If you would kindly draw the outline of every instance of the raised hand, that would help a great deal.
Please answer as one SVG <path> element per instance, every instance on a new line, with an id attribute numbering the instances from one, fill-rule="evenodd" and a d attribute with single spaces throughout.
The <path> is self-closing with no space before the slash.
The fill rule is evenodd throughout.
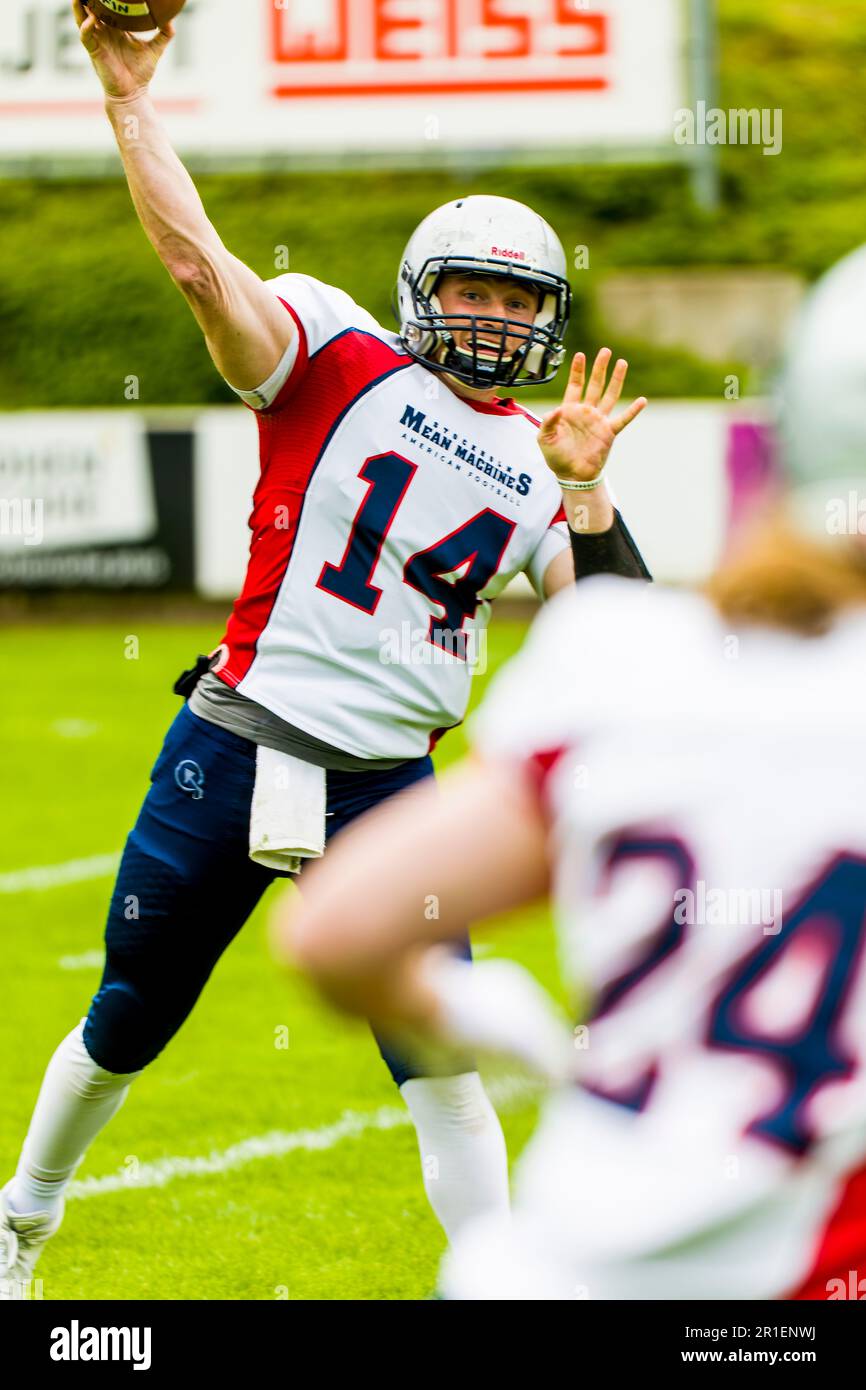
<path id="1" fill-rule="evenodd" d="M 123 100 L 133 97 L 146 90 L 161 57 L 174 35 L 174 26 L 169 24 L 148 40 L 141 39 L 128 32 L 108 26 L 95 18 L 80 0 L 74 0 L 72 8 L 79 30 L 80 38 L 108 97 Z"/>
<path id="2" fill-rule="evenodd" d="M 646 397 L 637 398 L 621 415 L 612 420 L 611 412 L 619 401 L 628 370 L 628 362 L 618 359 L 606 388 L 607 374 L 612 354 L 609 348 L 602 348 L 597 356 L 588 383 L 586 383 L 586 358 L 583 352 L 575 354 L 562 404 L 544 419 L 537 439 L 547 464 L 559 480 L 587 482 L 596 479 L 603 469 L 616 436 L 641 413 L 647 403 Z"/>

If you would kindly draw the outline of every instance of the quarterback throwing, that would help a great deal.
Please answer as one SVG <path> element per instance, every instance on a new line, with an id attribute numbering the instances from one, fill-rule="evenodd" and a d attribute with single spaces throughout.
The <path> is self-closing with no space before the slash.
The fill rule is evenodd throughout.
<path id="1" fill-rule="evenodd" d="M 131 1085 L 185 1022 L 217 961 L 275 878 L 296 874 L 361 813 L 432 775 L 431 750 L 442 733 L 462 721 L 469 698 L 470 658 L 497 596 L 522 571 L 545 598 L 597 569 L 646 578 L 646 569 L 601 479 L 614 438 L 644 407 L 642 398 L 614 418 L 628 367 L 603 350 L 589 373 L 582 353 L 574 359 L 563 403 L 542 424 L 501 391 L 552 380 L 563 360 L 570 301 L 564 252 L 553 230 L 532 210 L 508 199 L 467 196 L 433 212 L 413 234 L 398 267 L 398 331 L 387 330 L 343 291 L 300 273 L 265 282 L 225 247 L 149 102 L 148 84 L 173 30 L 144 41 L 103 25 L 76 3 L 80 34 L 102 87 L 132 197 L 144 231 L 200 326 L 216 368 L 258 418 L 261 470 L 253 501 L 249 573 L 221 641 L 177 685 L 187 700 L 168 733 L 123 856 L 107 919 L 105 973 L 85 1019 L 61 1043 L 49 1065 L 16 1172 L 0 1196 L 0 1275 L 25 1281 L 63 1216 L 63 1190 L 90 1143 L 115 1113 Z M 468 1217 L 508 1205 L 507 1163 L 502 1133 L 470 1055 L 439 1076 L 380 1034 L 379 1046 L 412 1115 L 422 1155 L 436 1154 L 438 1178 L 427 1180 L 428 1196 L 447 1234 L 453 1238 Z M 382 635 L 406 627 L 437 660 L 383 660 Z M 140 919 L 130 924 L 123 909 L 131 893 L 140 902 Z M 469 956 L 466 935 L 453 948 Z"/>

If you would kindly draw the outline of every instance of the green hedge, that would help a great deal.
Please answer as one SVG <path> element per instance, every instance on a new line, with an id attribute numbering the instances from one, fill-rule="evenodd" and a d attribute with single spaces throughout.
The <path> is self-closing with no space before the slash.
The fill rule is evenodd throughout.
<path id="1" fill-rule="evenodd" d="M 866 6 L 862 0 L 770 0 L 720 0 L 721 105 L 783 108 L 784 153 L 769 159 L 757 148 L 722 148 L 723 207 L 714 217 L 695 208 L 685 169 L 605 166 L 488 170 L 469 179 L 438 171 L 212 176 L 197 180 L 210 215 L 229 247 L 264 275 L 274 274 L 275 247 L 289 246 L 292 268 L 340 285 L 386 323 L 397 259 L 408 233 L 428 210 L 460 192 L 497 192 L 533 203 L 555 225 L 567 246 L 589 245 L 591 269 L 573 274 L 577 300 L 570 345 L 594 350 L 603 335 L 592 309 L 594 279 L 613 268 L 744 265 L 788 268 L 812 277 L 866 235 L 866 105 L 859 95 L 860 75 L 866 63 Z M 211 403 L 232 399 L 216 376 L 191 317 L 142 237 L 122 181 L 74 182 L 6 182 L 0 189 L 0 407 L 122 404 L 126 377 L 139 377 L 143 405 Z M 635 386 L 651 395 L 720 395 L 726 371 L 743 371 L 737 363 L 717 365 L 635 343 L 616 343 L 633 361 Z"/>

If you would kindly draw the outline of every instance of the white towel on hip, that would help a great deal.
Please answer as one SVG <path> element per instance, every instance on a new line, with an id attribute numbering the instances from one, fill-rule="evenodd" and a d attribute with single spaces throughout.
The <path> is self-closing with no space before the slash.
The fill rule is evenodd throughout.
<path id="1" fill-rule="evenodd" d="M 287 754 L 259 745 L 257 749 L 256 777 L 250 816 L 250 858 L 263 866 L 289 873 L 298 873 L 303 859 L 322 857 L 325 845 L 326 778 L 325 770 Z"/>

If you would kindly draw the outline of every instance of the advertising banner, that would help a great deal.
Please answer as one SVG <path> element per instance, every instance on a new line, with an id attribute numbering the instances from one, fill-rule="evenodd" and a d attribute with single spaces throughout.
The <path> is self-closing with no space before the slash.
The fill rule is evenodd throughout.
<path id="1" fill-rule="evenodd" d="M 178 149 L 194 163 L 212 165 L 290 164 L 300 159 L 328 162 L 364 159 L 424 161 L 469 153 L 525 156 L 654 151 L 671 159 L 683 156 L 673 137 L 676 111 L 686 99 L 686 47 L 681 0 L 456 0 L 242 0 L 190 0 L 177 21 L 177 37 L 154 79 L 153 92 Z M 79 41 L 67 0 L 21 0 L 5 14 L 0 39 L 0 166 L 100 162 L 111 168 L 113 145 L 102 108 L 101 92 Z"/>

